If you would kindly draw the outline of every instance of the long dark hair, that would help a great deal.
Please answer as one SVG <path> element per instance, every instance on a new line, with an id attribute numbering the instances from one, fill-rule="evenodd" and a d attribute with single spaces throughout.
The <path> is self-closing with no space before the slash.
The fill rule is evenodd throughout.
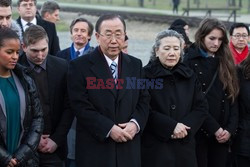
<path id="1" fill-rule="evenodd" d="M 237 74 L 233 58 L 229 48 L 229 41 L 227 35 L 227 31 L 225 25 L 217 19 L 213 18 L 207 18 L 202 21 L 195 35 L 195 42 L 197 46 L 205 50 L 207 50 L 205 45 L 204 43 L 204 39 L 212 30 L 217 29 L 221 30 L 223 34 L 221 46 L 215 54 L 215 56 L 219 58 L 219 77 L 221 81 L 223 84 L 223 89 L 227 91 L 228 95 L 228 98 L 232 98 L 233 103 L 239 92 L 239 87 Z"/>

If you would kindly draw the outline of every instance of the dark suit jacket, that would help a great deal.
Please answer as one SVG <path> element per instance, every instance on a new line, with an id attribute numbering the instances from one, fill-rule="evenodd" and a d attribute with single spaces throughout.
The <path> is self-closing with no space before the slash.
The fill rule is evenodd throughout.
<path id="1" fill-rule="evenodd" d="M 69 108 L 69 102 L 67 92 L 67 83 L 66 76 L 68 68 L 68 62 L 60 58 L 58 58 L 54 56 L 48 55 L 47 58 L 46 70 L 48 77 L 48 81 L 50 105 L 50 109 L 51 125 L 52 127 L 50 137 L 59 147 L 56 151 L 58 154 L 62 159 L 66 157 L 67 153 L 66 140 L 68 131 L 70 127 L 73 120 L 73 116 L 70 111 Z M 30 66 L 28 62 L 25 53 L 19 57 L 19 63 L 27 67 L 31 67 Z"/>
<path id="2" fill-rule="evenodd" d="M 58 38 L 56 29 L 55 24 L 42 19 L 40 17 L 36 17 L 37 21 L 37 25 L 39 25 L 43 27 L 47 33 L 49 40 L 49 54 L 54 56 L 56 55 L 59 50 L 60 52 L 59 38 Z M 23 27 L 21 23 L 21 19 L 20 17 L 16 20 L 17 22 L 20 26 L 22 30 L 23 33 Z"/>
<path id="3" fill-rule="evenodd" d="M 68 63 L 71 59 L 71 50 L 70 52 L 71 47 L 70 47 L 68 48 L 67 48 L 58 52 L 56 56 L 64 59 L 68 61 Z M 90 47 L 88 50 L 84 51 L 83 55 L 87 54 L 94 50 L 94 47 Z"/>
<path id="4" fill-rule="evenodd" d="M 94 77 L 105 80 L 112 77 L 110 70 L 104 57 L 97 47 L 94 51 L 86 55 L 73 60 L 70 63 L 68 78 L 68 90 L 73 112 L 75 113 L 77 118 L 76 139 L 76 166 L 93 167 L 93 166 L 112 167 L 140 167 L 140 134 L 136 135 L 133 140 L 125 143 L 115 143 L 109 136 L 107 139 L 107 135 L 114 124 L 129 122 L 133 117 L 137 121 L 141 129 L 140 132 L 144 129 L 148 115 L 149 95 L 147 91 L 136 89 L 126 89 L 126 80 L 122 87 L 124 88 L 118 91 L 113 89 L 86 89 L 87 82 L 86 77 Z M 121 71 L 119 79 L 124 79 L 127 77 L 135 77 L 138 79 L 142 77 L 142 65 L 141 61 L 131 56 L 121 53 L 121 63 L 119 67 Z"/>

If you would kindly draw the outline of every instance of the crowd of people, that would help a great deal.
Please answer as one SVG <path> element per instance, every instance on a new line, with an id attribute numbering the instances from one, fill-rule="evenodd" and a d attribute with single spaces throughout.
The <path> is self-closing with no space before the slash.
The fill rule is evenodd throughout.
<path id="1" fill-rule="evenodd" d="M 105 14 L 100 16 L 95 24 L 82 17 L 72 19 L 70 30 L 72 44 L 61 51 L 55 25 L 59 19 L 60 6 L 54 1 L 46 1 L 38 12 L 36 0 L 17 0 L 17 6 L 19 17 L 16 21 L 12 20 L 12 8 L 11 0 L 0 0 L 0 167 L 163 167 L 250 167 L 250 107 L 249 103 L 250 95 L 250 59 L 248 47 L 249 35 L 249 27 L 243 23 L 234 23 L 228 31 L 222 22 L 214 18 L 206 18 L 200 24 L 195 34 L 194 41 L 190 41 L 189 27 L 185 20 L 177 19 L 166 29 L 158 33 L 155 38 L 148 64 L 142 68 L 142 62 L 128 53 L 129 38 L 126 33 L 126 22 L 121 16 L 114 14 Z M 96 47 L 90 46 L 90 42 L 93 32 L 98 43 Z"/>

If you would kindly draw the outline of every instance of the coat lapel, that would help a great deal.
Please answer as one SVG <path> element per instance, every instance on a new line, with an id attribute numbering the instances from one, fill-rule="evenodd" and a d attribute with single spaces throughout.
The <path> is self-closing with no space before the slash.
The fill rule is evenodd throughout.
<path id="1" fill-rule="evenodd" d="M 92 62 L 93 66 L 92 64 L 91 71 L 93 72 L 97 79 L 103 79 L 104 82 L 108 79 L 112 78 L 111 71 L 110 71 L 107 63 L 104 57 L 100 52 L 98 48 L 97 47 L 93 53 L 95 53 L 91 56 L 90 57 L 90 62 Z M 115 88 L 113 89 L 109 89 L 116 98 L 117 93 L 116 89 Z"/>
<path id="2" fill-rule="evenodd" d="M 121 89 L 119 89 L 118 97 L 118 101 L 122 99 L 122 98 L 126 92 L 126 77 L 132 77 L 130 76 L 133 69 L 132 65 L 131 67 L 130 65 L 130 61 L 131 61 L 129 57 L 127 55 L 121 54 L 120 59 L 121 57 L 121 64 L 120 71 L 121 69 L 119 79 L 124 79 L 124 83 L 122 85 L 123 88 Z"/>
<path id="3" fill-rule="evenodd" d="M 24 33 L 23 28 L 21 21 L 21 20 L 20 16 L 16 21 L 19 25 L 22 31 L 22 35 Z"/>
<path id="4" fill-rule="evenodd" d="M 54 65 L 53 67 L 53 61 L 52 63 L 49 55 L 47 57 L 46 68 L 48 80 L 48 88 L 50 101 L 54 101 L 54 97 L 55 85 L 58 85 L 56 84 L 57 80 L 57 76 L 56 78 L 57 74 L 56 75 L 57 71 L 57 69 L 56 69 Z"/>

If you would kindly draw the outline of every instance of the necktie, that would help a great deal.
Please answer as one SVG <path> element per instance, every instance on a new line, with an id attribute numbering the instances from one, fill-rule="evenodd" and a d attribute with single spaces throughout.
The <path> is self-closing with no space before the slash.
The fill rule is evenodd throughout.
<path id="1" fill-rule="evenodd" d="M 29 22 L 26 24 L 29 28 L 29 26 L 34 25 L 30 22 Z"/>
<path id="2" fill-rule="evenodd" d="M 110 66 L 110 68 L 112 75 L 114 79 L 118 79 L 117 78 L 116 74 L 117 75 L 116 73 L 116 69 L 117 65 L 116 62 L 113 61 Z"/>
<path id="3" fill-rule="evenodd" d="M 76 51 L 75 54 L 76 58 L 79 57 L 80 53 L 80 51 Z"/>

